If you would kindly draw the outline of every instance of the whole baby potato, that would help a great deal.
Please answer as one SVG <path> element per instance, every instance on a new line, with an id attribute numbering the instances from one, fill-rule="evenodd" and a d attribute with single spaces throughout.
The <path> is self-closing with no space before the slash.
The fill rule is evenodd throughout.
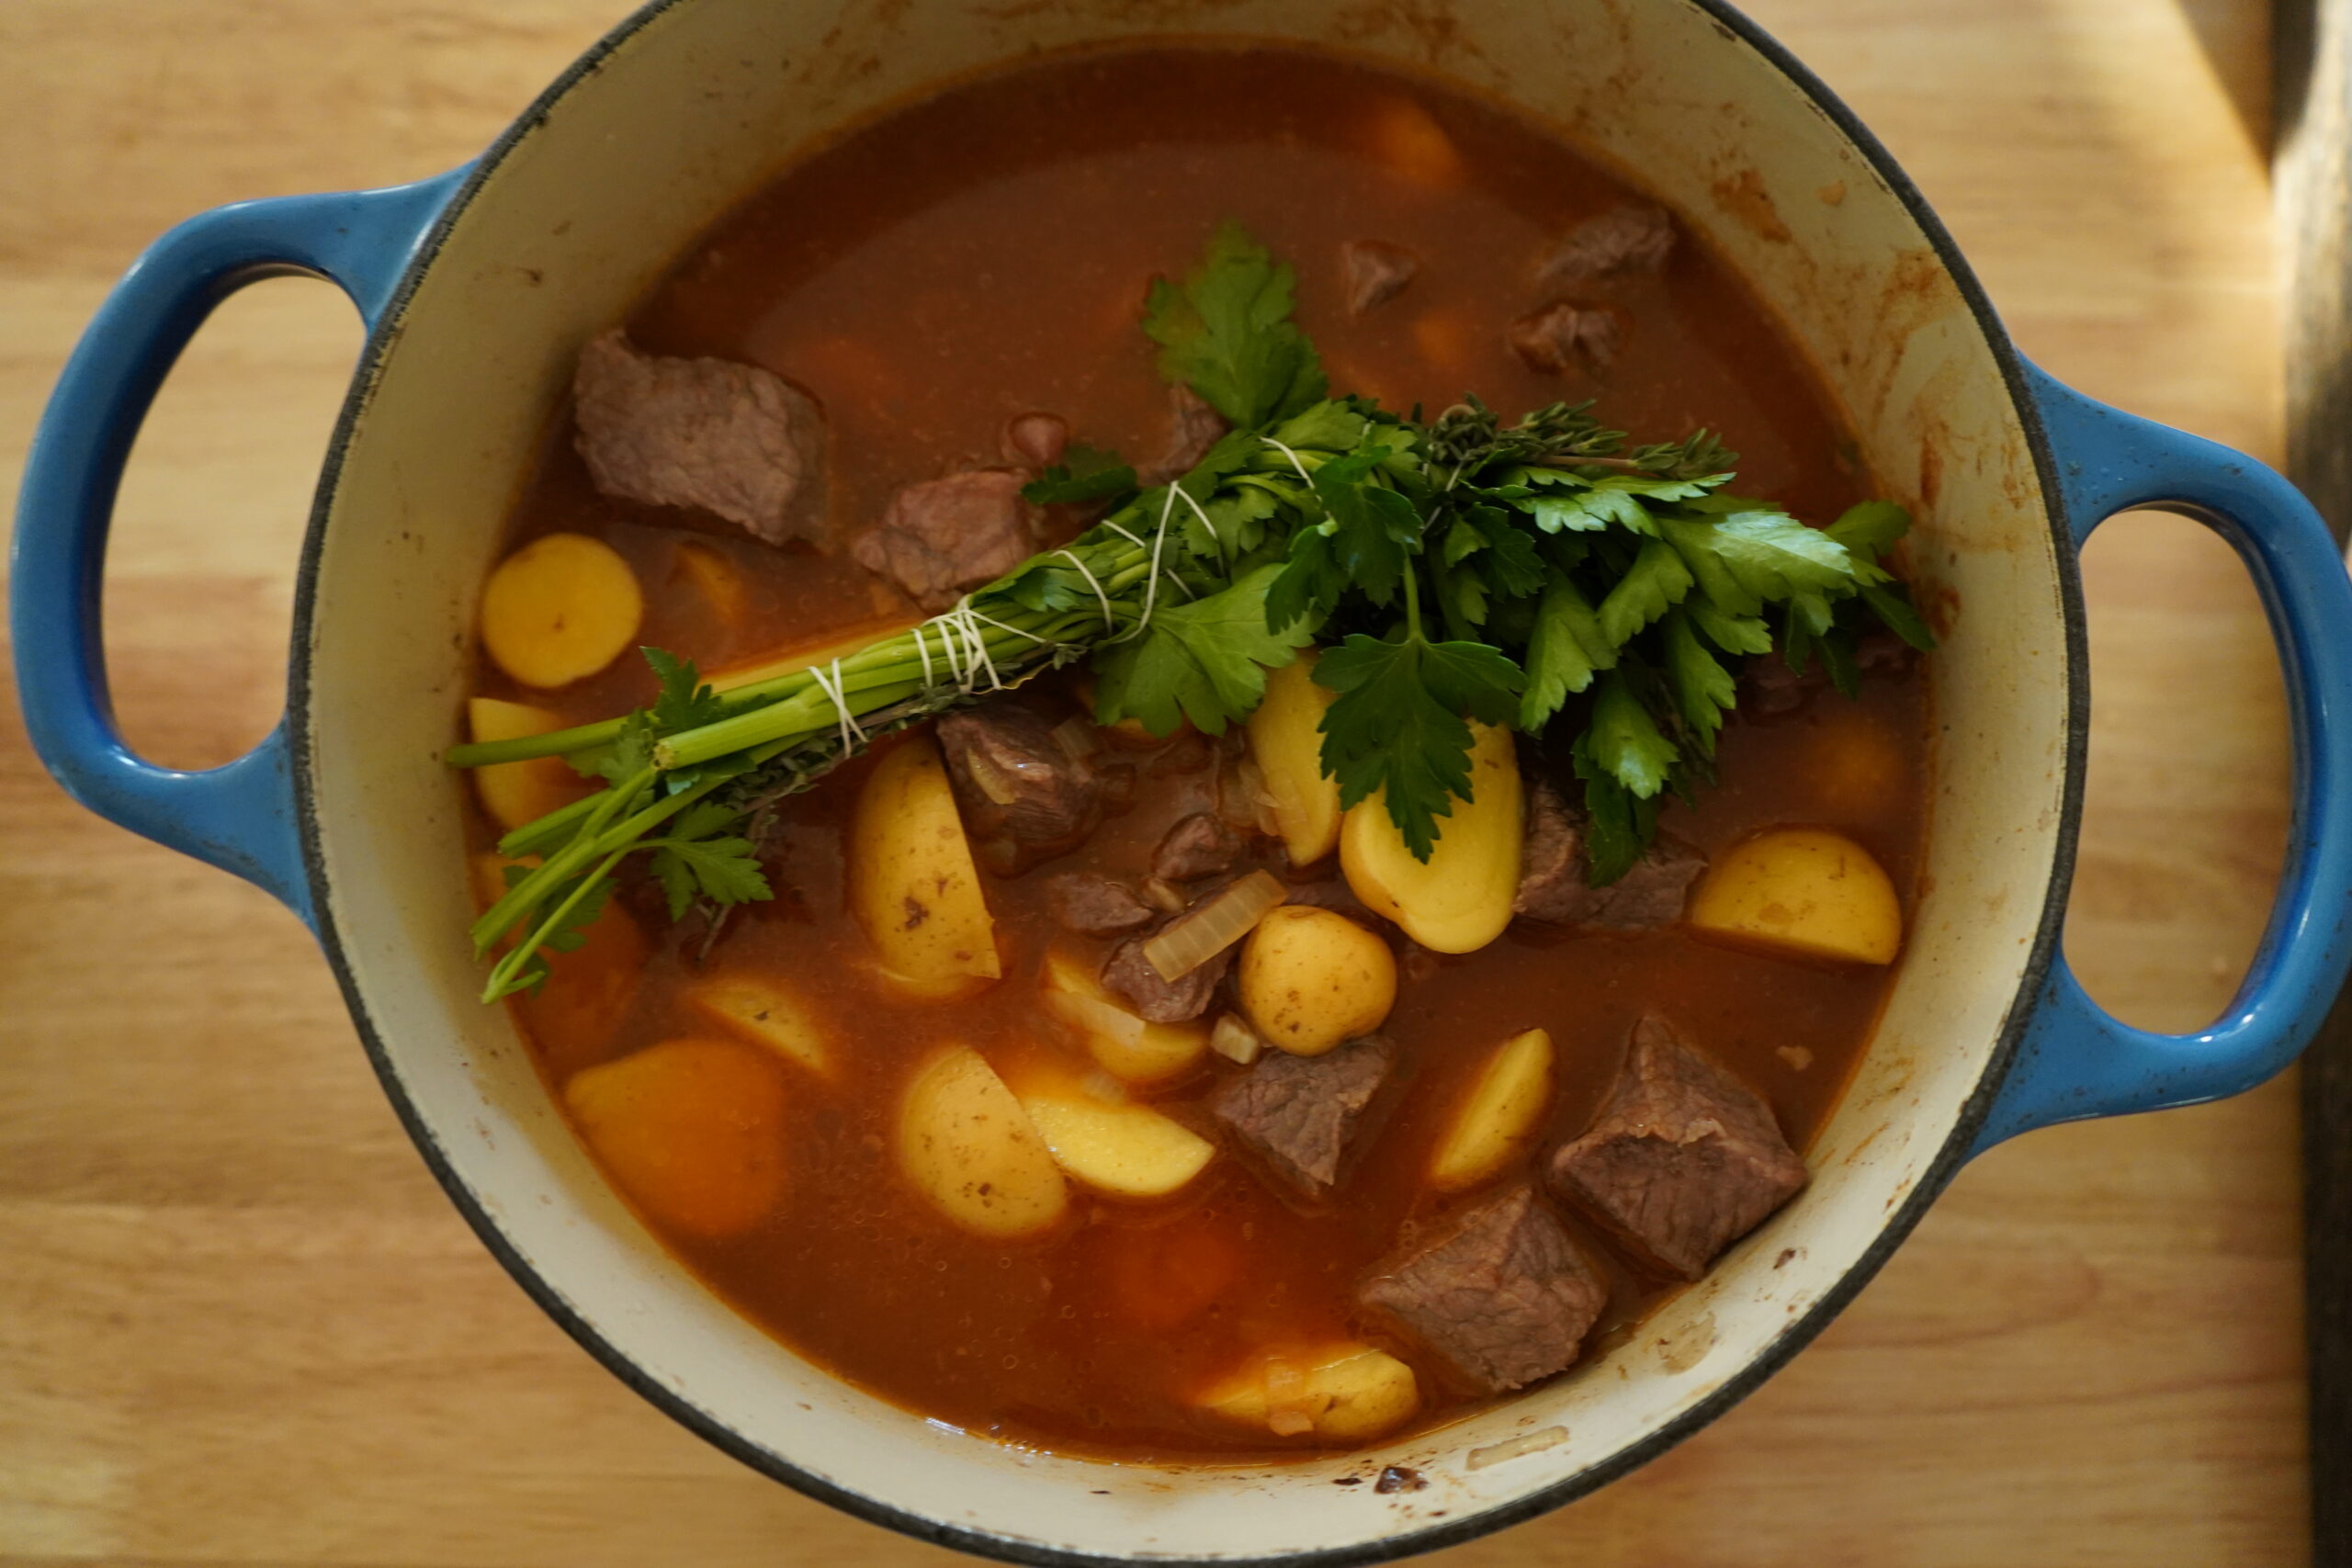
<path id="1" fill-rule="evenodd" d="M 1379 936 L 1335 911 L 1306 906 L 1282 906 L 1270 912 L 1248 937 L 1238 966 L 1240 1000 L 1252 1024 L 1270 1043 L 1296 1055 L 1317 1055 L 1380 1027 L 1396 998 L 1396 968 L 1390 948 Z"/>

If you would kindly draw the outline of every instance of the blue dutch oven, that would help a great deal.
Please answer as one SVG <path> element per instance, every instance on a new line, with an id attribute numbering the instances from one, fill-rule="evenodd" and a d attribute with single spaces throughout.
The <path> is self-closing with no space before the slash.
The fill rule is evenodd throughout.
<path id="1" fill-rule="evenodd" d="M 198 216 L 163 237 L 119 283 L 66 367 L 31 451 L 15 537 L 11 610 L 24 715 L 47 767 L 94 812 L 260 884 L 312 924 L 388 1093 L 450 1197 L 523 1287 L 620 1378 L 729 1453 L 805 1492 L 925 1539 L 1025 1562 L 1367 1562 L 1460 1541 L 1577 1496 L 1661 1451 L 1756 1387 L 1860 1289 L 1965 1159 L 2030 1128 L 2229 1096 L 2278 1073 L 2306 1042 L 2346 974 L 2352 857 L 2352 587 L 2318 517 L 2284 480 L 2246 457 L 2091 401 L 2021 361 L 1942 226 L 1891 158 L 1826 88 L 1749 23 L 1713 0 L 1459 0 L 1445 39 L 1306 0 L 1169 0 L 1152 6 L 673 0 L 641 10 L 572 67 L 478 163 L 411 186 L 244 203 Z M 553 1112 L 503 1014 L 476 1002 L 458 784 L 439 762 L 467 683 L 472 607 L 515 490 L 585 338 L 618 317 L 707 222 L 762 183 L 781 154 L 932 82 L 1031 54 L 1161 31 L 1323 43 L 1451 75 L 1552 124 L 1647 183 L 1736 265 L 1825 372 L 1873 474 L 1922 516 L 1913 573 L 1959 608 L 1931 671 L 1938 725 L 1931 840 L 1906 957 L 1864 1066 L 1814 1150 L 1812 1189 L 1595 1366 L 1371 1455 L 1264 1470 L 1159 1471 L 1015 1451 L 939 1428 L 800 1362 L 692 1281 L 612 1197 Z M 2213 1028 L 2177 1037 L 2125 1027 L 2090 1002 L 2057 952 L 2081 795 L 2088 694 L 2077 551 L 2105 517 L 2153 504 L 2218 529 L 2247 561 L 2278 639 L 2294 720 L 2293 851 L 2267 931 L 2243 990 Z M 97 618 L 104 545 L 119 472 L 158 383 L 215 303 L 253 279 L 290 271 L 333 278 L 370 330 L 326 463 L 302 557 L 285 722 L 249 756 L 209 773 L 170 772 L 133 756 L 111 724 Z M 1431 1484 L 1391 1496 L 1329 1483 L 1370 1463 L 1413 1465 Z"/>

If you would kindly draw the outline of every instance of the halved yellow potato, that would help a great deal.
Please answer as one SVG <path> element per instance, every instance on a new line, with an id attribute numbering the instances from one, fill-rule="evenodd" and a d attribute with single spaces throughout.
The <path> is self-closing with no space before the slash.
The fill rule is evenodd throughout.
<path id="1" fill-rule="evenodd" d="M 1340 866 L 1351 889 L 1370 909 L 1394 921 L 1422 946 L 1444 954 L 1473 952 L 1493 941 L 1510 923 L 1520 874 L 1522 844 L 1521 784 L 1511 731 L 1473 722 L 1472 799 L 1453 801 L 1453 814 L 1440 820 L 1438 839 L 1429 862 L 1416 861 L 1388 814 L 1384 793 L 1376 793 L 1345 812 L 1340 840 Z"/>
<path id="2" fill-rule="evenodd" d="M 620 1190 L 659 1222 L 714 1240 L 747 1230 L 774 1208 L 786 1182 L 781 1127 L 786 1090 L 778 1065 L 757 1048 L 732 1041 L 684 1039 L 670 1041 L 573 1074 L 564 1088 L 564 1099 L 583 1137 Z"/>
<path id="3" fill-rule="evenodd" d="M 1203 1391 L 1196 1404 L 1226 1419 L 1287 1437 L 1312 1434 L 1333 1441 L 1363 1441 L 1409 1419 L 1420 1404 L 1417 1379 L 1408 1364 L 1375 1348 L 1351 1343 L 1307 1351 L 1262 1353 L 1235 1373 Z"/>
<path id="4" fill-rule="evenodd" d="M 990 915 L 947 775 L 933 739 L 927 733 L 910 737 L 883 754 L 866 779 L 857 802 L 848 849 L 848 902 L 879 957 L 881 970 L 899 989 L 922 998 L 956 998 L 980 990 L 1001 975 Z"/>
<path id="5" fill-rule="evenodd" d="M 918 624 L 917 619 L 900 615 L 875 619 L 833 635 L 760 654 L 757 658 L 710 672 L 704 678 L 716 693 L 724 693 L 800 671 L 816 665 L 829 665 L 836 659 L 855 654 L 872 643 L 897 635 Z M 935 662 L 942 657 L 933 636 L 932 652 Z"/>
<path id="6" fill-rule="evenodd" d="M 512 762 L 492 764 L 469 770 L 477 795 L 486 812 L 503 830 L 521 827 L 586 795 L 592 785 L 557 755 Z M 548 734 L 564 727 L 560 716 L 546 708 L 478 695 L 468 700 L 469 737 L 475 742 L 499 741 Z"/>
<path id="7" fill-rule="evenodd" d="M 1115 1196 L 1144 1199 L 1163 1197 L 1183 1189 L 1206 1167 L 1216 1152 L 1214 1145 L 1169 1117 L 1140 1102 L 1106 1103 L 1074 1084 L 1023 1084 L 1017 1096 L 1050 1154 L 1067 1175 L 1091 1188 Z"/>
<path id="8" fill-rule="evenodd" d="M 1245 940 L 1238 968 L 1238 997 L 1250 1023 L 1268 1043 L 1296 1055 L 1317 1055 L 1380 1027 L 1395 1003 L 1397 983 L 1395 959 L 1383 938 L 1338 912 L 1311 906 L 1284 905 L 1269 911 Z"/>
<path id="9" fill-rule="evenodd" d="M 820 1075 L 830 1076 L 832 1069 L 829 1034 L 817 1014 L 793 987 L 782 980 L 762 976 L 738 974 L 717 976 L 695 982 L 685 989 L 683 998 L 707 1020 L 755 1043 L 763 1045 Z"/>
<path id="10" fill-rule="evenodd" d="M 750 614 L 750 591 L 741 570 L 730 557 L 713 544 L 687 538 L 677 543 L 673 558 L 673 576 L 684 578 L 704 603 L 721 634 L 731 634 L 741 628 Z"/>
<path id="11" fill-rule="evenodd" d="M 1894 886 L 1880 864 L 1852 839 L 1824 829 L 1790 828 L 1767 830 L 1747 838 L 1715 858 L 1691 895 L 1686 919 L 1692 929 L 1735 942 L 1807 956 L 1882 964 L 1894 961 L 1902 942 L 1902 913 Z"/>
<path id="12" fill-rule="evenodd" d="M 968 1047 L 954 1046 L 939 1053 L 917 1072 L 905 1092 L 899 1114 L 898 1155 L 901 1168 L 919 1191 L 953 1222 L 981 1235 L 1010 1239 L 1036 1234 L 1058 1223 L 1069 1204 L 1061 1170 L 1021 1103 L 984 1059 Z"/>
<path id="13" fill-rule="evenodd" d="M 1102 987 L 1093 966 L 1063 951 L 1048 951 L 1040 968 L 1041 997 L 1050 1013 L 1080 1033 L 1090 1055 L 1104 1070 L 1127 1082 L 1145 1085 L 1172 1077 L 1197 1064 L 1208 1048 L 1208 1030 L 1197 1023 L 1161 1024 L 1143 1021 Z"/>
<path id="14" fill-rule="evenodd" d="M 1339 785 L 1322 771 L 1320 723 L 1337 694 L 1314 682 L 1315 649 L 1305 649 L 1294 663 L 1269 671 L 1263 701 L 1246 721 L 1250 747 L 1273 804 L 1274 818 L 1292 865 L 1306 866 L 1331 853 L 1338 845 L 1340 818 Z"/>
<path id="15" fill-rule="evenodd" d="M 559 532 L 541 536 L 502 561 L 486 582 L 480 609 L 484 649 L 502 670 L 522 683 L 543 689 L 560 687 L 598 672 L 628 648 L 638 634 L 644 610 L 642 592 L 628 563 L 609 546 L 586 535 Z"/>
<path id="16" fill-rule="evenodd" d="M 1453 1191 L 1475 1186 L 1497 1174 L 1530 1144 L 1552 1099 L 1555 1049 L 1547 1031 L 1536 1027 L 1519 1033 L 1497 1047 L 1453 1117 L 1430 1165 L 1430 1181 L 1440 1191 Z"/>

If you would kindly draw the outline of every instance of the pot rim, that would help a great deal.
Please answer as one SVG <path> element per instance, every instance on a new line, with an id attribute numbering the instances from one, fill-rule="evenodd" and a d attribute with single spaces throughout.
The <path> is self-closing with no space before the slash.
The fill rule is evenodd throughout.
<path id="1" fill-rule="evenodd" d="M 744 1436 L 656 1379 L 560 1298 L 502 1230 L 448 1158 L 438 1134 L 412 1100 L 372 1018 L 344 946 L 326 875 L 314 790 L 310 662 L 324 538 L 346 451 L 370 400 L 384 361 L 402 334 L 408 306 L 456 223 L 491 177 L 570 91 L 663 15 L 693 0 L 647 0 L 566 67 L 482 152 L 419 243 L 363 346 L 322 463 L 295 577 L 286 724 L 303 868 L 321 943 L 379 1084 L 430 1171 L 483 1246 L 538 1307 L 609 1372 L 679 1425 L 756 1472 L 851 1516 L 934 1545 L 1040 1568 L 1112 1568 L 1142 1561 L 1218 1568 L 1356 1568 L 1464 1544 L 1570 1504 L 1657 1458 L 1730 1410 L 1810 1344 L 1880 1270 L 1966 1161 L 2012 1064 L 2056 954 L 2078 843 L 2089 717 L 2087 629 L 2075 549 L 2064 527 L 2056 463 L 2024 362 L 1952 236 L 1889 151 L 1836 94 L 1778 40 L 1725 0 L 1682 0 L 1796 86 L 1864 160 L 1917 223 L 1984 338 L 2025 434 L 2052 536 L 2066 659 L 2067 713 L 2062 803 L 2051 874 L 2034 938 L 1985 1068 L 1934 1159 L 1859 1259 L 1757 1355 L 1709 1394 L 1637 1441 L 1563 1478 L 1466 1516 L 1354 1544 L 1255 1557 L 1104 1554 L 950 1523 L 836 1483 Z"/>

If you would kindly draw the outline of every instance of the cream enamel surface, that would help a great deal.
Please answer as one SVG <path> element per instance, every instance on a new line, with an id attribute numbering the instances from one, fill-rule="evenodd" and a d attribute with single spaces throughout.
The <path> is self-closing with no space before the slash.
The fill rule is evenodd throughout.
<path id="1" fill-rule="evenodd" d="M 1751 277 L 1841 389 L 1868 459 L 1894 494 L 1924 504 L 1916 572 L 1960 610 L 1935 671 L 1939 721 L 1933 848 L 1901 981 L 1872 1053 L 1814 1157 L 1815 1187 L 1655 1319 L 1637 1342 L 1516 1403 L 1376 1457 L 1423 1468 L 1430 1489 L 1371 1502 L 1329 1485 L 1331 1465 L 1165 1477 L 1005 1450 L 931 1427 L 799 1363 L 683 1275 L 608 1194 L 555 1116 L 502 1015 L 474 1003 L 456 787 L 434 758 L 452 732 L 472 604 L 531 444 L 551 412 L 578 344 L 616 315 L 709 217 L 759 182 L 774 154 L 929 81 L 1038 48 L 1120 36 L 1143 23 L 1132 6 L 1076 4 L 1021 14 L 941 0 L 826 32 L 816 10 L 742 0 L 695 0 L 658 17 L 563 97 L 488 180 L 422 282 L 346 454 L 319 566 L 309 723 L 331 919 L 371 1023 L 457 1177 L 572 1315 L 705 1417 L 820 1479 L 944 1524 L 1069 1551 L 1240 1557 L 1347 1545 L 1502 1506 L 1604 1461 L 1702 1403 L 1836 1287 L 1923 1177 L 1986 1066 L 2040 919 L 2058 837 L 2067 698 L 2058 582 L 2032 467 L 1986 344 L 1907 215 L 1817 110 L 1747 47 L 1682 5 L 1465 3 L 1452 8 L 1469 40 L 1444 67 L 1658 175 L 1654 183 Z M 1257 1 L 1150 7 L 1167 28 L 1340 41 L 1326 7 Z M 1470 1471 L 1466 1451 L 1556 1424 L 1568 1440 L 1508 1463 Z M 1417 36 L 1400 29 L 1345 40 L 1419 65 Z M 1607 96 L 1613 115 L 1585 121 L 1576 106 Z M 1921 452 L 1941 454 L 1930 503 Z"/>

